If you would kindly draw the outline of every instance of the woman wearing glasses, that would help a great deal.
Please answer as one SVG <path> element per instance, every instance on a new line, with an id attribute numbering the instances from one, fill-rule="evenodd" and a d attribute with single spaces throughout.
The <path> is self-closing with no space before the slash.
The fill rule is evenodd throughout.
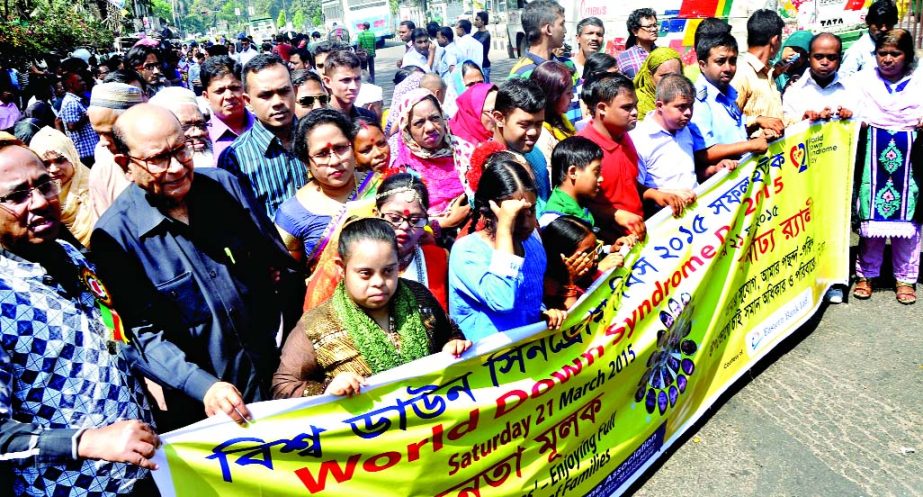
<path id="1" fill-rule="evenodd" d="M 60 190 L 59 199 L 62 213 L 61 220 L 82 245 L 88 246 L 93 228 L 98 218 L 93 210 L 89 197 L 89 169 L 81 163 L 73 142 L 61 132 L 49 127 L 44 127 L 35 134 L 29 146 L 45 164 L 52 179 L 58 183 Z"/>
<path id="2" fill-rule="evenodd" d="M 402 278 L 420 283 L 430 290 L 443 310 L 447 310 L 448 255 L 446 250 L 432 243 L 426 243 L 425 229 L 428 223 L 429 196 L 425 185 L 410 173 L 398 173 L 386 178 L 378 189 L 374 204 L 364 203 L 351 210 L 351 215 L 362 217 L 377 216 L 388 222 L 394 229 L 398 246 L 399 273 Z M 339 240 L 337 233 L 320 258 L 309 286 L 305 309 L 311 309 L 328 299 L 334 292 L 342 277 L 342 273 L 337 264 L 337 248 Z"/>
<path id="3" fill-rule="evenodd" d="M 296 92 L 296 105 L 294 110 L 297 119 L 302 119 L 311 111 L 327 107 L 330 99 L 319 75 L 309 70 L 300 70 L 292 72 L 292 82 Z"/>
<path id="4" fill-rule="evenodd" d="M 283 202 L 276 213 L 274 221 L 290 253 L 311 272 L 317 260 L 349 214 L 350 203 L 359 202 L 367 193 L 374 192 L 374 188 L 369 188 L 373 174 L 356 174 L 352 143 L 354 136 L 353 126 L 341 112 L 329 109 L 317 109 L 298 122 L 294 146 L 295 154 L 308 165 L 310 176 L 307 184 L 296 192 L 295 196 Z"/>
<path id="5" fill-rule="evenodd" d="M 456 163 L 454 156 L 454 139 L 448 131 L 442 108 L 436 97 L 428 90 L 422 88 L 411 91 L 398 102 L 394 111 L 398 113 L 399 119 L 398 133 L 391 137 L 392 165 L 405 167 L 426 179 L 430 202 L 429 216 L 441 227 L 456 227 L 462 224 L 470 211 L 462 181 L 467 171 L 467 164 Z"/>

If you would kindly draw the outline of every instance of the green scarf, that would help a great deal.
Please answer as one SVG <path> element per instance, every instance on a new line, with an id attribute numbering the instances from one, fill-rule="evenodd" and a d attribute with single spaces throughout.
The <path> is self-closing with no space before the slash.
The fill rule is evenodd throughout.
<path id="1" fill-rule="evenodd" d="M 341 282 L 337 287 L 333 296 L 332 305 L 348 334 L 371 369 L 373 373 L 379 373 L 402 365 L 430 354 L 429 338 L 424 328 L 420 315 L 416 310 L 416 300 L 411 292 L 405 285 L 399 284 L 396 294 L 389 303 L 400 340 L 401 347 L 399 353 L 379 325 L 370 317 L 347 295 L 344 284 Z"/>
<path id="2" fill-rule="evenodd" d="M 674 49 L 666 47 L 657 47 L 648 56 L 634 78 L 634 83 L 638 100 L 638 120 L 642 121 L 647 114 L 655 109 L 656 93 L 656 85 L 654 82 L 653 75 L 664 62 L 675 59 L 680 61 L 682 66 L 682 62 L 680 56 Z"/>

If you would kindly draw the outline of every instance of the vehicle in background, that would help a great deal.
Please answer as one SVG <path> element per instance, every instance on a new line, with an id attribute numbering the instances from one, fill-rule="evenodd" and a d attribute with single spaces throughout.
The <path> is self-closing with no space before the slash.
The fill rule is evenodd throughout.
<path id="1" fill-rule="evenodd" d="M 847 46 L 859 37 L 866 28 L 864 18 L 871 0 L 819 0 L 815 1 L 783 0 L 659 0 L 649 4 L 655 10 L 660 26 L 658 46 L 668 46 L 683 54 L 684 63 L 692 63 L 695 59 L 692 47 L 694 32 L 702 18 L 715 17 L 727 20 L 732 28 L 732 34 L 743 43 L 746 39 L 746 22 L 752 12 L 764 8 L 776 9 L 786 23 L 785 34 L 806 28 L 815 32 L 829 31 L 840 35 Z M 565 13 L 568 43 L 575 47 L 576 25 L 580 20 L 589 17 L 599 17 L 606 25 L 606 41 L 604 50 L 608 53 L 614 55 L 622 51 L 628 36 L 626 21 L 631 11 L 641 6 L 636 0 L 575 0 L 559 2 L 565 9 Z M 521 12 L 528 2 L 524 0 L 500 0 L 506 2 L 507 20 L 508 52 L 511 58 L 518 56 L 526 50 L 521 21 Z"/>
<path id="2" fill-rule="evenodd" d="M 357 36 L 360 31 L 359 24 L 369 22 L 371 30 L 376 37 L 378 47 L 384 46 L 384 40 L 395 37 L 395 24 L 388 0 L 323 0 L 322 9 L 328 29 L 335 22 L 340 26 L 344 26 L 349 32 L 351 41 L 355 42 Z"/>
<path id="3" fill-rule="evenodd" d="M 249 34 L 256 45 L 255 49 L 259 49 L 259 44 L 265 41 L 271 41 L 276 34 L 276 30 L 274 20 L 268 17 L 263 18 L 254 18 L 250 20 L 249 27 Z"/>

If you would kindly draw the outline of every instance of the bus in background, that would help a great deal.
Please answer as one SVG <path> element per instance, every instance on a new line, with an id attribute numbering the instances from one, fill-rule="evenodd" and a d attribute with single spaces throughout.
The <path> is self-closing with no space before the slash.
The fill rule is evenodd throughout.
<path id="1" fill-rule="evenodd" d="M 605 52 L 615 55 L 623 50 L 628 35 L 626 23 L 630 11 L 647 5 L 656 12 L 660 26 L 658 46 L 667 46 L 676 49 L 683 57 L 684 63 L 694 63 L 693 35 L 701 19 L 715 17 L 726 19 L 732 28 L 732 34 L 739 40 L 746 41 L 746 21 L 754 11 L 764 8 L 776 9 L 786 23 L 785 34 L 806 28 L 815 32 L 829 31 L 840 35 L 847 46 L 857 39 L 865 29 L 864 17 L 871 0 L 821 0 L 817 1 L 791 0 L 660 0 L 643 5 L 635 0 L 575 0 L 558 2 L 565 8 L 567 43 L 576 50 L 576 24 L 586 17 L 599 17 L 606 27 Z M 507 34 L 509 42 L 508 53 L 518 55 L 527 49 L 521 23 L 521 11 L 528 2 L 524 0 L 501 0 L 507 2 L 508 14 Z"/>
<path id="2" fill-rule="evenodd" d="M 375 34 L 379 48 L 383 46 L 385 39 L 393 38 L 395 34 L 394 18 L 391 12 L 388 0 L 324 0 L 322 4 L 322 10 L 325 17 L 325 24 L 329 30 L 335 21 L 338 26 L 343 26 L 349 31 L 350 39 L 353 43 L 361 30 L 357 25 L 369 22 L 371 31 Z"/>

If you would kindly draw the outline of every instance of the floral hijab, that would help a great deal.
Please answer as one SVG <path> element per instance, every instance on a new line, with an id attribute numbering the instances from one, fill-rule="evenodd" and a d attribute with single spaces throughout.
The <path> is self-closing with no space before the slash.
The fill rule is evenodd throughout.
<path id="1" fill-rule="evenodd" d="M 427 89 L 419 88 L 404 95 L 396 106 L 395 110 L 398 114 L 399 122 L 399 134 L 400 140 L 398 156 L 404 155 L 404 149 L 417 158 L 423 160 L 435 159 L 445 157 L 451 157 L 453 154 L 452 139 L 448 131 L 448 126 L 444 123 L 444 136 L 439 148 L 432 150 L 424 148 L 413 139 L 410 129 L 413 108 L 419 103 L 428 98 L 432 99 L 438 110 L 442 114 L 442 108 L 434 94 Z"/>
<path id="2" fill-rule="evenodd" d="M 392 106 L 387 119 L 385 129 L 385 134 L 389 137 L 397 133 L 399 117 L 397 110 L 397 106 L 407 94 L 420 88 L 420 84 L 426 73 L 420 72 L 414 72 L 403 81 L 395 86 L 392 98 Z"/>

